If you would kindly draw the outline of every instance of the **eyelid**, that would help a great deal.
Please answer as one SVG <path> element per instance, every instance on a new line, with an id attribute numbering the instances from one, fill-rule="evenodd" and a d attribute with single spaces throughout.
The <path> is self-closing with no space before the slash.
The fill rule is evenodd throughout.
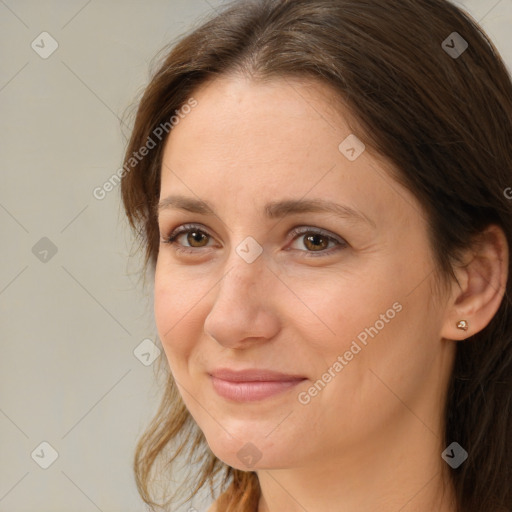
<path id="1" fill-rule="evenodd" d="M 318 234 L 322 235 L 331 240 L 338 242 L 339 244 L 343 244 L 348 245 L 346 241 L 341 237 L 331 232 L 321 228 L 310 226 L 301 226 L 299 227 L 293 228 L 290 234 L 295 236 L 309 233 Z"/>
<path id="2" fill-rule="evenodd" d="M 300 235 L 312 234 L 316 235 L 320 235 L 326 238 L 330 241 L 335 242 L 336 246 L 328 249 L 317 251 L 297 250 L 302 253 L 307 257 L 315 257 L 328 256 L 342 249 L 348 248 L 349 244 L 341 237 L 331 232 L 321 228 L 310 226 L 301 226 L 292 229 L 289 235 L 293 237 L 291 243 L 296 241 Z M 295 250 L 289 248 L 285 250 Z"/>
<path id="3" fill-rule="evenodd" d="M 191 223 L 187 223 L 179 226 L 172 230 L 170 234 L 166 236 L 161 235 L 161 241 L 165 243 L 173 244 L 176 238 L 193 230 L 196 230 L 201 232 L 213 239 L 216 238 L 207 229 L 200 224 Z M 191 249 L 201 249 L 199 248 L 188 248 Z M 185 250 L 188 247 L 184 247 Z"/>

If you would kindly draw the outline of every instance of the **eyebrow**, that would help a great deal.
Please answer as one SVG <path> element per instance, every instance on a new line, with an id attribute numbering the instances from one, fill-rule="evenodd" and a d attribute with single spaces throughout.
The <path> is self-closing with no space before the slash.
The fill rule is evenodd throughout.
<path id="1" fill-rule="evenodd" d="M 364 214 L 348 206 L 320 199 L 313 199 L 307 200 L 301 199 L 299 200 L 287 200 L 271 202 L 266 204 L 264 210 L 266 217 L 270 219 L 276 219 L 295 214 L 308 213 L 330 213 L 342 218 L 355 220 L 369 224 L 376 229 L 376 223 Z M 203 215 L 215 215 L 213 208 L 207 202 L 200 200 L 177 195 L 171 195 L 161 200 L 158 204 L 158 212 L 168 209 L 178 209 Z"/>

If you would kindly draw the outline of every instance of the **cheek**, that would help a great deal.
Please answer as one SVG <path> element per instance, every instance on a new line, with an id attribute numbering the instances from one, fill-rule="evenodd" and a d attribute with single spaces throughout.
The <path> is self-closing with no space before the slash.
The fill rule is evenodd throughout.
<path id="1" fill-rule="evenodd" d="M 212 286 L 210 280 L 184 267 L 171 264 L 165 254 L 158 259 L 155 273 L 154 290 L 154 302 L 155 318 L 159 331 L 165 334 L 173 331 L 178 328 L 182 320 L 190 316 L 196 316 L 198 310 Z"/>
<path id="2" fill-rule="evenodd" d="M 391 309 L 388 316 L 394 316 L 395 312 L 392 308 L 400 295 L 395 284 L 390 283 L 387 279 L 383 282 L 383 276 L 375 272 L 375 269 L 370 269 L 363 273 L 344 273 L 339 271 L 333 272 L 309 282 L 301 279 L 291 283 L 290 287 L 294 290 L 295 296 L 288 299 L 290 311 L 295 310 L 294 321 L 303 325 L 305 330 L 316 333 L 316 339 L 323 339 L 324 348 L 338 351 L 343 349 L 360 333 L 380 319 L 380 315 Z M 377 284 L 382 281 L 382 287 Z"/>
<path id="3" fill-rule="evenodd" d="M 203 325 L 199 317 L 202 313 L 201 309 L 205 299 L 205 293 L 201 286 L 191 286 L 186 279 L 180 278 L 177 272 L 172 279 L 167 276 L 157 272 L 155 276 L 154 299 L 154 311 L 156 327 L 163 347 L 172 370 L 179 361 L 187 359 L 194 346 L 195 340 L 200 339 Z"/>
<path id="4" fill-rule="evenodd" d="M 323 278 L 315 286 L 305 281 L 296 281 L 293 288 L 300 301 L 293 300 L 296 311 L 294 323 L 307 343 L 306 356 L 316 363 L 314 373 L 324 372 L 337 363 L 337 375 L 342 375 L 324 396 L 328 397 L 330 393 L 345 393 L 347 388 L 358 393 L 360 404 L 381 401 L 387 397 L 385 386 L 372 374 L 370 369 L 400 389 L 400 381 L 407 382 L 416 374 L 421 374 L 423 353 L 428 349 L 429 333 L 424 324 L 425 316 L 429 315 L 424 306 L 426 289 L 420 287 L 410 295 L 412 277 L 402 270 L 400 277 L 398 270 L 388 262 L 384 262 L 381 269 L 378 265 L 364 273 L 339 274 L 331 279 Z M 347 397 L 336 396 L 337 402 Z M 338 357 L 342 357 L 341 368 Z"/>

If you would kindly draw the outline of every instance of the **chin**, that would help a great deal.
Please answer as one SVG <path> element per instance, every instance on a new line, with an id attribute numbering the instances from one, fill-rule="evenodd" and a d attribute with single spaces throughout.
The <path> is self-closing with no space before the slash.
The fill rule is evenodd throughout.
<path id="1" fill-rule="evenodd" d="M 224 430 L 221 438 L 217 437 L 205 436 L 209 446 L 216 457 L 226 464 L 236 469 L 243 471 L 252 471 L 268 469 L 282 469 L 289 466 L 292 461 L 291 453 L 293 450 L 293 446 L 288 447 L 278 438 L 273 439 L 265 438 L 266 434 L 257 434 L 250 432 L 246 429 L 245 436 L 230 437 Z"/>

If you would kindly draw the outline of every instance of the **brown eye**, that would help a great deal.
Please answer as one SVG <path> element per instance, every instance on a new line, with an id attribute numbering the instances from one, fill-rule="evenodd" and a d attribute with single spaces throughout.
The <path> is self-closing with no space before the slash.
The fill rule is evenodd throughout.
<path id="1" fill-rule="evenodd" d="M 210 236 L 198 230 L 190 230 L 187 234 L 187 240 L 188 244 L 192 247 L 204 247 L 208 242 L 208 237 Z"/>
<path id="2" fill-rule="evenodd" d="M 304 236 L 304 246 L 312 251 L 319 251 L 324 250 L 328 247 L 329 243 L 329 238 L 321 234 L 310 234 Z"/>
<path id="3" fill-rule="evenodd" d="M 167 237 L 162 237 L 162 242 L 171 245 L 178 252 L 199 253 L 194 249 L 209 248 L 213 239 L 211 235 L 199 227 L 192 225 L 183 225 L 175 230 Z"/>
<path id="4" fill-rule="evenodd" d="M 300 251 L 306 256 L 317 256 L 330 255 L 337 251 L 348 247 L 347 242 L 338 235 L 327 232 L 318 228 L 308 227 L 302 227 L 292 230 L 291 234 L 294 238 L 290 248 Z"/>

